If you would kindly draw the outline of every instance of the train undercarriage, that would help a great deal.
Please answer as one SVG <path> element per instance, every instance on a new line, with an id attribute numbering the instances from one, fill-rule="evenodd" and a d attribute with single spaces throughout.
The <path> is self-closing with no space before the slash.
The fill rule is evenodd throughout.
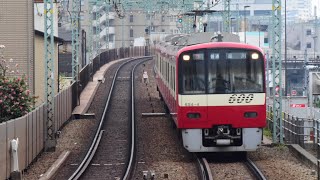
<path id="1" fill-rule="evenodd" d="M 262 137 L 262 128 L 232 128 L 227 125 L 220 125 L 214 127 L 210 129 L 182 129 L 181 133 L 182 133 L 183 144 L 186 149 L 191 152 L 210 152 L 243 151 L 254 151 L 258 148 L 261 143 Z"/>

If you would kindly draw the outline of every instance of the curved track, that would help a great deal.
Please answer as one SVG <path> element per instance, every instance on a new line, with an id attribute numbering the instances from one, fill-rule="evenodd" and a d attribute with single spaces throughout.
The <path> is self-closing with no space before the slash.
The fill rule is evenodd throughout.
<path id="1" fill-rule="evenodd" d="M 209 180 L 225 178 L 228 179 L 248 179 L 253 178 L 259 180 L 266 180 L 265 176 L 264 176 L 260 170 L 250 159 L 246 157 L 246 153 L 244 156 L 245 156 L 243 160 L 238 161 L 229 163 L 228 161 L 227 165 L 226 162 L 212 162 L 208 163 L 207 159 L 204 157 L 202 157 L 195 155 L 199 169 L 199 179 L 204 180 Z"/>
<path id="2" fill-rule="evenodd" d="M 198 165 L 199 175 L 199 179 L 204 180 L 213 180 L 213 177 L 208 163 L 206 159 L 207 158 L 199 157 L 196 155 L 194 155 L 196 159 Z"/>
<path id="3" fill-rule="evenodd" d="M 265 176 L 262 173 L 258 167 L 248 158 L 247 158 L 245 162 L 245 163 L 247 167 L 255 177 L 256 179 L 261 180 L 266 180 Z"/>
<path id="4" fill-rule="evenodd" d="M 120 65 L 113 77 L 112 85 L 105 106 L 102 117 L 91 145 L 85 157 L 77 169 L 68 180 L 81 178 L 84 179 L 97 179 L 101 178 L 108 179 L 126 179 L 130 178 L 134 163 L 135 151 L 135 134 L 134 111 L 134 77 L 133 75 L 135 67 L 139 64 L 152 58 L 146 57 L 144 58 L 139 58 L 130 60 Z"/>

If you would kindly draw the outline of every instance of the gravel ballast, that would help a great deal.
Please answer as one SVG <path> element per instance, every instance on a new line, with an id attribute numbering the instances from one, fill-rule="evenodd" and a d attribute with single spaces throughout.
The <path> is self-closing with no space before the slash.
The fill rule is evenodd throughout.
<path id="1" fill-rule="evenodd" d="M 142 171 L 146 171 L 151 170 L 155 171 L 156 179 L 189 180 L 198 179 L 198 172 L 195 161 L 190 153 L 184 149 L 175 129 L 173 129 L 169 118 L 165 117 L 142 117 L 140 113 L 160 112 L 164 112 L 163 103 L 160 99 L 153 74 L 153 65 L 154 61 L 149 61 L 145 67 L 139 66 L 138 72 L 135 76 L 137 81 L 136 88 L 137 101 L 136 108 L 137 113 L 136 117 L 137 125 L 137 140 L 138 144 L 137 149 L 137 165 L 134 174 L 134 179 L 142 179 Z M 62 129 L 55 152 L 46 152 L 41 154 L 36 162 L 35 161 L 23 175 L 23 179 L 38 179 L 45 173 L 64 150 L 70 150 L 71 154 L 63 166 L 62 169 L 54 179 L 67 179 L 76 168 L 75 164 L 80 163 L 90 144 L 103 109 L 102 104 L 105 103 L 106 97 L 109 90 L 114 72 L 119 63 L 111 67 L 105 75 L 106 81 L 100 85 L 93 100 L 88 112 L 96 114 L 96 119 L 90 119 L 72 120 Z M 313 175 L 312 169 L 308 168 L 292 155 L 287 148 L 283 146 L 275 147 L 269 147 L 263 146 L 255 152 L 247 153 L 268 179 L 316 179 L 316 175 Z M 147 69 L 149 77 L 149 84 L 147 85 L 141 82 L 142 68 Z M 225 176 L 223 179 L 251 179 L 245 175 L 238 178 L 238 173 Z"/>
<path id="2" fill-rule="evenodd" d="M 159 92 L 157 91 L 155 79 L 153 75 L 153 69 L 154 61 L 150 61 L 144 65 L 140 66 L 137 72 L 141 72 L 140 74 L 136 74 L 137 80 L 139 81 L 136 85 L 136 109 L 137 137 L 138 146 L 137 149 L 137 159 L 138 163 L 134 175 L 134 179 L 142 179 L 143 171 L 154 171 L 156 179 L 171 179 L 176 180 L 197 179 L 198 173 L 196 164 L 190 153 L 186 151 L 183 147 L 175 129 L 173 129 L 169 118 L 165 117 L 142 117 L 140 113 L 161 113 L 165 112 L 163 107 L 163 103 L 159 97 Z M 149 77 L 149 81 L 148 85 L 141 82 L 143 69 L 147 70 Z"/>

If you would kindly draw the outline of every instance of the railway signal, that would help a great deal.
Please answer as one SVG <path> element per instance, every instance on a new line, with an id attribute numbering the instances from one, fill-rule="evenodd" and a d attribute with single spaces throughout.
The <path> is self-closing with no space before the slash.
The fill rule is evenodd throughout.
<path id="1" fill-rule="evenodd" d="M 183 19 L 182 21 L 182 16 L 180 14 L 178 17 L 178 22 L 181 23 L 182 23 Z"/>

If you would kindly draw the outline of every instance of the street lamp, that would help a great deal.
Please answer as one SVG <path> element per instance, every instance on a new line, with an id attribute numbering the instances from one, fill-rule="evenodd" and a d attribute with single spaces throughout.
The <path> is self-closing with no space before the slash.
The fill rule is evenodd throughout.
<path id="1" fill-rule="evenodd" d="M 231 20 L 237 19 L 233 17 L 230 18 L 231 22 L 230 25 L 230 30 L 232 34 L 232 29 L 233 21 Z"/>
<path id="2" fill-rule="evenodd" d="M 261 23 L 259 19 L 258 23 L 259 21 L 259 48 L 260 46 L 260 39 L 261 39 L 260 35 L 261 31 L 260 33 L 261 29 Z"/>
<path id="3" fill-rule="evenodd" d="M 316 45 L 315 47 L 316 43 L 316 38 L 318 38 L 318 36 L 314 35 L 313 37 L 314 45 L 313 43 L 314 51 L 314 60 L 316 60 Z"/>
<path id="4" fill-rule="evenodd" d="M 244 34 L 245 44 L 246 42 L 246 28 L 247 24 L 246 15 L 246 8 L 247 8 L 251 7 L 247 5 L 245 6 L 244 7 L 244 18 L 245 22 L 243 23 L 245 23 L 244 30 Z"/>

